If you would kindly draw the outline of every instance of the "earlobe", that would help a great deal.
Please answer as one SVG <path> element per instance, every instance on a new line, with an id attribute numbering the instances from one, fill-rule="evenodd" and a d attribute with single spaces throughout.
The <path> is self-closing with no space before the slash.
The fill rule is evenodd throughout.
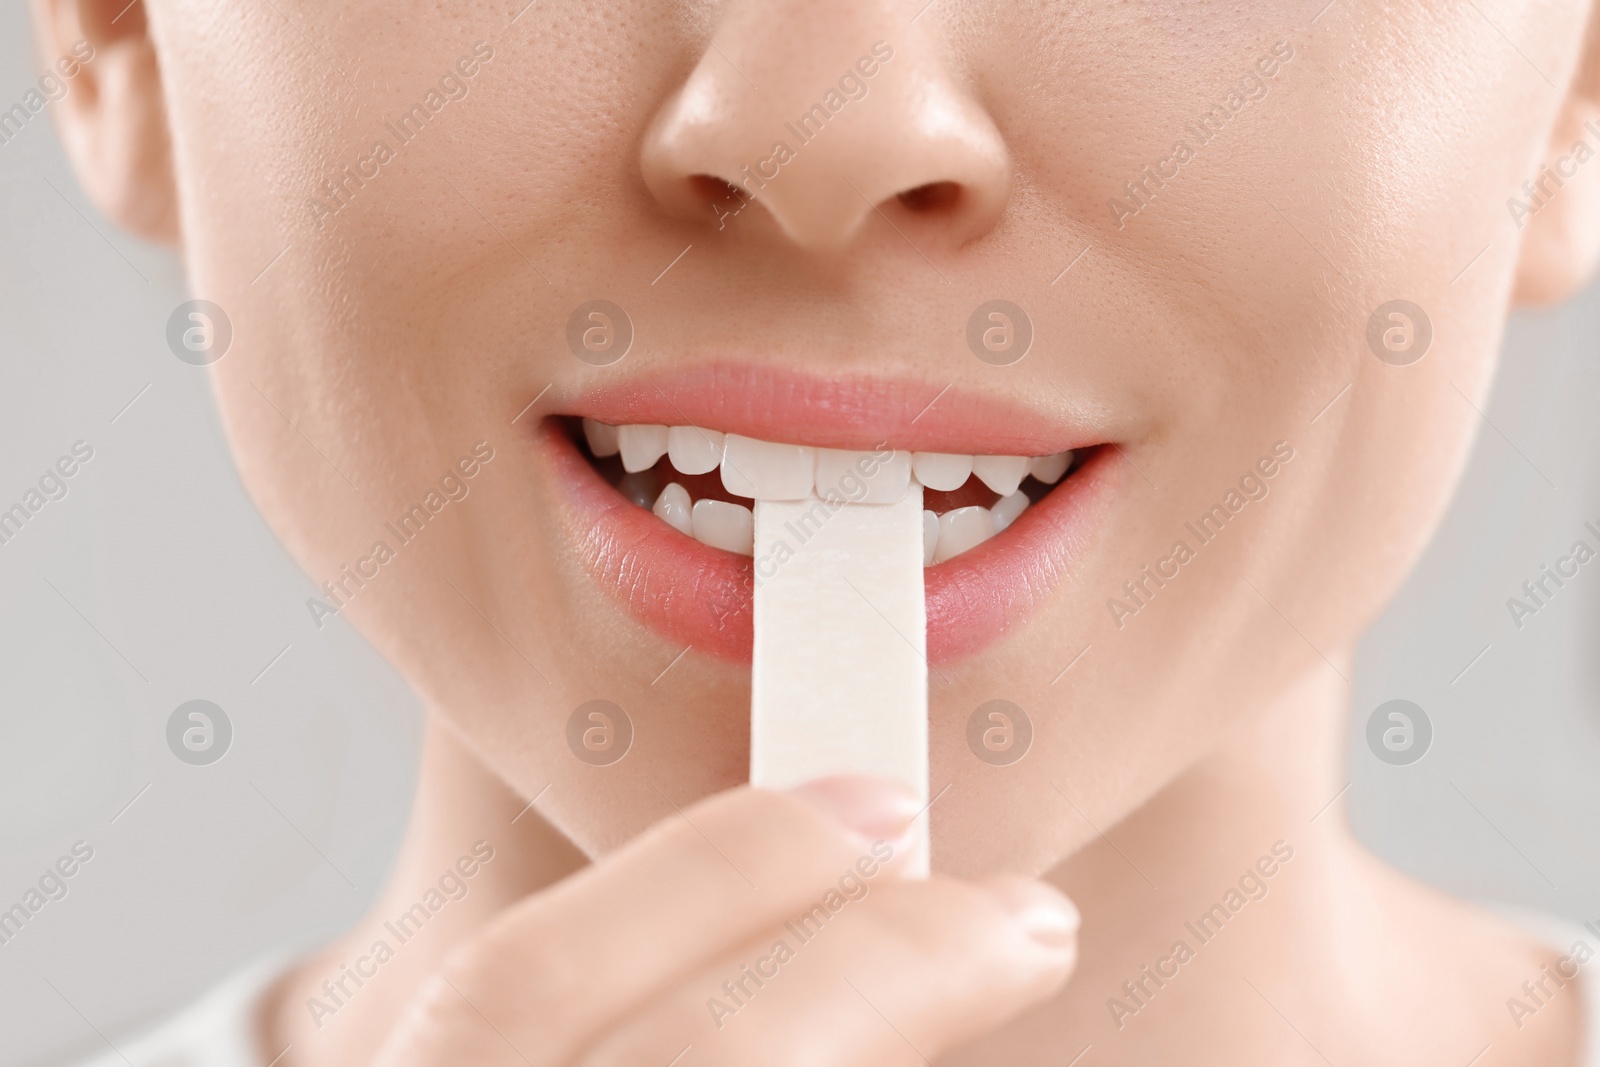
<path id="1" fill-rule="evenodd" d="M 34 0 L 33 7 L 41 60 L 61 76 L 67 91 L 51 108 L 62 141 L 82 186 L 103 215 L 138 237 L 175 247 L 179 244 L 178 212 L 170 140 L 158 58 L 150 35 L 143 0 Z"/>
<path id="2" fill-rule="evenodd" d="M 1519 306 L 1556 304 L 1570 297 L 1591 278 L 1600 259 L 1600 26 L 1591 25 L 1581 66 L 1560 113 L 1541 163 L 1505 204 L 1521 240 L 1513 300 Z"/>
<path id="3" fill-rule="evenodd" d="M 1521 244 L 1513 300 L 1519 305 L 1550 305 L 1566 300 L 1589 280 L 1600 257 L 1600 109 L 1585 106 L 1578 115 L 1569 100 L 1543 163 L 1518 194 L 1508 199 L 1507 208 L 1521 232 Z"/>

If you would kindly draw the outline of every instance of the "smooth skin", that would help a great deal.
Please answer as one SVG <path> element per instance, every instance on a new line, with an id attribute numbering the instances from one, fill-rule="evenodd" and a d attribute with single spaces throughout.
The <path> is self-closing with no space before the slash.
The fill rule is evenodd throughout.
<path id="1" fill-rule="evenodd" d="M 661 1048 L 696 1047 L 700 1063 L 767 1063 L 774 1049 L 793 1062 L 910 1063 L 987 1029 L 1060 986 L 1075 955 L 1076 915 L 1058 892 L 1027 878 L 997 877 L 977 886 L 945 878 L 906 882 L 885 869 L 805 943 L 786 926 L 824 898 L 865 857 L 904 855 L 918 806 L 908 794 L 868 781 L 835 779 L 813 784 L 787 796 L 743 788 L 720 794 L 647 832 L 593 867 L 502 912 L 431 979 L 402 1024 L 388 1036 L 376 1063 L 416 1065 L 451 1062 L 632 1064 L 651 1061 Z M 768 982 L 759 986 L 741 974 L 780 940 L 794 948 L 794 959 L 761 965 Z M 732 1019 L 707 1012 L 707 991 L 740 1009 Z M 745 1004 L 718 989 L 729 979 L 745 982 Z M 882 1024 L 872 1008 L 902 1023 L 901 1034 Z"/>
<path id="2" fill-rule="evenodd" d="M 1570 152 L 1600 110 L 1600 47 L 1583 0 L 1389 4 L 1115 4 L 727 0 L 723 3 L 377 3 L 32 0 L 46 61 L 88 37 L 97 55 L 53 112 L 88 195 L 121 226 L 180 250 L 196 293 L 229 309 L 235 346 L 213 370 L 219 404 L 245 485 L 316 585 L 367 550 L 378 527 L 482 439 L 497 456 L 470 496 L 343 612 L 420 692 L 431 714 L 412 826 L 389 888 L 363 924 L 285 976 L 262 1019 L 263 1048 L 286 1064 L 671 1062 L 694 1063 L 1067 1063 L 1259 1063 L 1572 1065 L 1580 1008 L 1570 985 L 1518 1026 L 1504 1004 L 1556 956 L 1521 932 L 1385 869 L 1349 836 L 1340 794 L 1354 647 L 1435 529 L 1477 431 L 1508 309 L 1563 299 L 1586 281 L 1600 252 L 1600 162 L 1581 166 L 1519 221 L 1506 202 Z M 987 395 L 1094 428 L 1122 452 L 1112 499 L 1045 603 L 1002 641 L 940 670 L 931 687 L 933 881 L 882 880 L 718 1031 L 706 1006 L 725 976 L 861 850 L 847 826 L 890 818 L 860 782 L 781 799 L 746 790 L 748 669 L 693 652 L 662 676 L 679 651 L 594 588 L 575 558 L 580 537 L 529 441 L 533 427 L 599 382 L 721 355 L 754 365 L 913 378 L 948 405 Z M 321 1027 L 306 1003 L 477 839 L 494 841 L 498 861 Z M 713 195 L 878 40 L 895 49 L 863 98 L 731 222 Z M 1296 455 L 1245 513 L 1130 621 L 1106 604 L 1280 440 Z M 1249 904 L 1128 1017 L 1108 1006 L 1277 844 L 1293 851 Z M 480 41 L 493 48 L 465 91 L 340 204 L 325 187 Z M 641 340 L 609 379 L 567 354 L 560 333 L 573 307 L 601 295 L 628 308 Z M 562 736 L 571 709 L 599 695 L 639 711 L 635 750 L 606 774 L 572 759 Z M 1030 310 L 1039 343 L 1004 372 L 972 359 L 961 338 L 969 310 L 1000 293 Z M 1037 733 L 1027 759 L 1005 769 L 974 762 L 963 738 L 971 709 L 998 696 L 1031 710 Z M 1375 359 L 1365 339 L 1372 310 L 1399 297 L 1423 307 L 1435 334 L 1427 357 L 1403 369 Z M 1248 98 L 1136 215 L 1109 204 L 1238 86 Z"/>

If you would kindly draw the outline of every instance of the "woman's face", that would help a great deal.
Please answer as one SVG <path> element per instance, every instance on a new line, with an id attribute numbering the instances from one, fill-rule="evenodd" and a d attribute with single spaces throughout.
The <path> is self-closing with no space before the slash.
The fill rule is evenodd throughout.
<path id="1" fill-rule="evenodd" d="M 531 797 L 586 849 L 602 852 L 688 800 L 746 777 L 751 560 L 688 539 L 611 487 L 564 417 L 703 428 L 798 445 L 1034 456 L 1081 448 L 1079 467 L 993 540 L 928 571 L 933 766 L 935 863 L 951 871 L 1047 866 L 1093 834 L 1120 817 L 1306 674 L 1343 689 L 1350 649 L 1434 529 L 1478 427 L 1505 312 L 1519 274 L 1530 288 L 1525 236 L 1507 203 L 1555 144 L 1600 139 L 1562 116 L 1587 17 L 1587 4 L 1306 4 L 731 0 L 725 3 L 210 3 L 146 0 L 170 126 L 181 241 L 196 295 L 225 309 L 234 339 L 213 370 L 226 424 L 249 490 L 320 590 L 305 626 L 358 626 L 493 768 Z M 595 698 L 625 709 L 635 736 L 625 760 L 597 769 L 568 750 L 568 717 Z M 1035 732 L 1026 759 L 994 767 L 968 750 L 968 718 L 996 698 L 1019 705 Z M 1564 210 L 1553 182 L 1538 212 Z"/>

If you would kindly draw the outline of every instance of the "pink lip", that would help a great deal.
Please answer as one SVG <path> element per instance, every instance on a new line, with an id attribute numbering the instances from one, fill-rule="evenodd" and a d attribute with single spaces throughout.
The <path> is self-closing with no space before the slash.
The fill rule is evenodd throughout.
<path id="1" fill-rule="evenodd" d="M 870 448 L 885 440 L 892 447 L 933 451 L 1042 455 L 1105 442 L 1083 429 L 1064 428 L 1033 413 L 977 398 L 957 398 L 953 389 L 928 410 L 937 389 L 877 381 L 849 383 L 723 368 L 583 395 L 567 412 L 611 422 L 691 423 L 755 437 L 842 448 Z M 555 419 L 540 422 L 536 450 L 566 494 L 567 515 L 581 561 L 593 578 L 639 620 L 673 640 L 734 662 L 749 663 L 752 643 L 753 560 L 704 546 L 624 498 L 595 471 Z M 975 654 L 1020 626 L 1069 573 L 1069 561 L 1083 551 L 1121 471 L 1103 447 L 1043 500 L 1029 508 L 1004 534 L 926 572 L 928 660 L 937 665 Z"/>
<path id="2" fill-rule="evenodd" d="M 912 381 L 861 376 L 822 377 L 721 363 L 707 368 L 656 374 L 582 392 L 551 403 L 552 413 L 587 416 L 609 424 L 634 423 L 701 426 L 761 439 L 824 447 L 865 450 L 881 445 L 904 450 L 1005 455 L 1047 455 L 1111 441 L 1108 429 L 1069 425 L 1026 406 L 995 400 L 943 380 Z"/>

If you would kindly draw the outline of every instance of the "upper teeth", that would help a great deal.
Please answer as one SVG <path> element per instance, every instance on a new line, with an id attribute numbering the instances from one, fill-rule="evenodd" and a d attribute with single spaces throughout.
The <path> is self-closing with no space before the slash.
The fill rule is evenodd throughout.
<path id="1" fill-rule="evenodd" d="M 1002 498 L 992 508 L 972 507 L 955 509 L 942 517 L 926 512 L 925 563 L 942 562 L 978 544 L 1009 526 L 1028 505 L 1028 497 L 1017 488 L 1029 474 L 1045 484 L 1057 483 L 1073 461 L 1071 451 L 1040 457 L 953 454 L 926 452 L 866 452 L 774 443 L 697 427 L 645 424 L 607 425 L 585 417 L 581 424 L 590 450 L 597 458 L 618 455 L 626 472 L 648 472 L 664 455 L 679 473 L 699 476 L 720 467 L 721 484 L 730 495 L 760 500 L 783 501 L 838 495 L 857 503 L 893 502 L 903 497 L 913 476 L 927 488 L 953 492 L 973 474 Z M 751 511 L 743 506 L 715 500 L 692 501 L 684 487 L 671 482 L 654 501 L 654 513 L 680 531 L 714 547 L 751 553 Z M 640 495 L 630 475 L 629 496 Z"/>

